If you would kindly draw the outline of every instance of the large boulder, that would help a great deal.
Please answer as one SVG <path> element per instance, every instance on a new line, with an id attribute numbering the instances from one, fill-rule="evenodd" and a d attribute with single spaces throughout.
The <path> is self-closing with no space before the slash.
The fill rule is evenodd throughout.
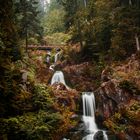
<path id="1" fill-rule="evenodd" d="M 95 133 L 94 138 L 93 140 L 104 140 L 103 136 L 103 132 L 101 131 L 99 131 Z"/>
<path id="2" fill-rule="evenodd" d="M 97 106 L 96 113 L 97 117 L 98 115 L 97 120 L 101 121 L 98 119 L 102 118 L 102 120 L 104 120 L 108 118 L 114 114 L 120 107 L 128 103 L 131 99 L 135 98 L 135 96 L 127 91 L 124 90 L 119 87 L 119 82 L 117 80 L 113 79 L 112 79 L 107 82 L 102 83 L 101 87 L 97 90 L 95 92 Z"/>

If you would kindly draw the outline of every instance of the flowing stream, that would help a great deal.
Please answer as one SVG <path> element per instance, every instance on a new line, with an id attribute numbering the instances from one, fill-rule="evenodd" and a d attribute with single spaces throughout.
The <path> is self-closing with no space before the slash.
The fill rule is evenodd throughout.
<path id="1" fill-rule="evenodd" d="M 85 125 L 85 132 L 90 133 L 81 140 L 94 140 L 94 138 L 95 134 L 99 131 L 102 131 L 103 133 L 103 138 L 104 140 L 108 140 L 108 138 L 105 131 L 101 130 L 99 130 L 95 121 L 95 108 L 96 110 L 95 99 L 94 94 L 91 92 L 83 92 L 82 98 L 83 102 L 83 121 Z"/>
<path id="2" fill-rule="evenodd" d="M 50 65 L 49 69 L 53 71 L 54 71 L 55 65 L 53 64 L 54 65 Z"/>
<path id="3" fill-rule="evenodd" d="M 82 117 L 85 127 L 84 131 L 89 135 L 87 135 L 81 139 L 84 140 L 93 140 L 97 139 L 95 137 L 96 133 L 98 133 L 98 131 L 102 132 L 102 135 L 104 140 L 108 140 L 108 135 L 107 137 L 106 131 L 98 129 L 95 119 L 96 104 L 95 103 L 95 97 L 93 93 L 94 92 L 83 92 L 82 96 L 83 106 L 83 117 Z M 69 88 L 66 84 L 64 77 L 64 75 L 62 71 L 56 71 L 53 76 L 51 81 L 51 85 L 52 85 L 56 83 L 61 83 L 65 85 L 68 90 Z M 58 52 L 57 54 L 56 52 L 55 59 L 55 63 L 57 62 L 59 58 L 60 52 Z M 54 70 L 54 65 L 52 65 L 51 67 L 50 65 L 50 69 Z M 65 139 L 66 140 L 66 138 L 63 138 L 63 140 Z"/>
<path id="4" fill-rule="evenodd" d="M 60 52 L 57 52 L 55 55 L 54 63 L 55 62 L 56 63 L 59 59 Z"/>

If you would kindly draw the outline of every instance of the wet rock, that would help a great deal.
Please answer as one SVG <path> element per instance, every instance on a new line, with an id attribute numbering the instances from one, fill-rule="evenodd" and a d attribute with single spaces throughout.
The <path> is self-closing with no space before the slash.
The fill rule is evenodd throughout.
<path id="1" fill-rule="evenodd" d="M 57 53 L 58 52 L 62 50 L 60 48 L 56 48 Z"/>
<path id="2" fill-rule="evenodd" d="M 84 123 L 80 123 L 78 127 L 79 132 L 80 131 L 84 131 L 85 125 Z"/>
<path id="3" fill-rule="evenodd" d="M 74 120 L 80 117 L 78 116 L 80 115 L 74 114 L 69 118 Z"/>
<path id="4" fill-rule="evenodd" d="M 91 131 L 90 130 L 86 130 L 85 129 L 84 134 L 86 134 L 86 135 L 91 133 Z"/>
<path id="5" fill-rule="evenodd" d="M 128 120 L 124 118 L 123 118 L 118 122 L 121 124 L 127 124 L 128 122 Z"/>
<path id="6" fill-rule="evenodd" d="M 107 135 L 109 140 L 119 140 L 119 139 L 115 134 L 110 131 L 107 131 Z"/>
<path id="7" fill-rule="evenodd" d="M 68 134 L 70 135 L 69 138 L 71 140 L 82 140 L 83 134 L 81 131 L 78 131 L 76 132 Z"/>
<path id="8" fill-rule="evenodd" d="M 54 89 L 59 90 L 67 90 L 65 85 L 62 83 L 54 83 L 53 86 Z"/>
<path id="9" fill-rule="evenodd" d="M 103 126 L 103 121 L 105 120 L 103 114 L 96 112 L 95 116 L 96 114 L 96 121 L 98 125 L 99 128 L 102 128 Z"/>
<path id="10" fill-rule="evenodd" d="M 80 122 L 80 118 L 79 121 L 78 125 L 73 128 L 70 129 L 69 132 L 81 131 L 82 133 L 85 129 L 85 125 L 81 120 Z"/>
<path id="11" fill-rule="evenodd" d="M 84 123 L 82 122 L 83 123 L 78 123 L 80 124 L 75 127 L 70 129 L 66 136 L 65 137 L 71 140 L 82 140 L 84 133 Z"/>
<path id="12" fill-rule="evenodd" d="M 103 140 L 103 132 L 101 131 L 99 131 L 95 133 L 94 138 L 93 140 Z"/>

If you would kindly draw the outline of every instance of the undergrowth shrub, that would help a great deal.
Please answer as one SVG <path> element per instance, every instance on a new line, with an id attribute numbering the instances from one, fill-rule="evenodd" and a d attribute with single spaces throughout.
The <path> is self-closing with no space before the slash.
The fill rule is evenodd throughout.
<path id="1" fill-rule="evenodd" d="M 133 94 L 135 94 L 140 95 L 140 89 L 137 89 L 139 88 L 135 85 L 133 85 L 135 84 L 129 81 L 125 80 L 121 82 L 120 81 L 119 87 Z"/>

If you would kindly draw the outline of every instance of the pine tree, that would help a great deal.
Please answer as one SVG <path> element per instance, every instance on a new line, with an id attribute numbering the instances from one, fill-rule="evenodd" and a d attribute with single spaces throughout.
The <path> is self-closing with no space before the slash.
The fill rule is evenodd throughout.
<path id="1" fill-rule="evenodd" d="M 36 35 L 41 38 L 42 37 L 43 29 L 40 24 L 40 21 L 38 16 L 40 13 L 41 12 L 37 9 L 39 8 L 38 1 L 36 0 L 20 0 L 17 2 L 16 0 L 15 5 L 16 9 L 17 21 L 19 23 L 18 27 L 19 25 L 19 33 L 20 37 L 25 38 L 26 42 L 26 53 L 27 51 L 28 43 L 28 39 L 30 36 L 34 36 Z"/>
<path id="2" fill-rule="evenodd" d="M 0 38 L 3 43 L 4 47 L 4 56 L 9 56 L 12 60 L 16 60 L 21 58 L 20 47 L 19 49 L 18 43 L 18 39 L 17 28 L 14 22 L 14 15 L 13 4 L 12 0 L 1 0 L 0 3 L 0 18 L 1 16 L 0 21 Z"/>

